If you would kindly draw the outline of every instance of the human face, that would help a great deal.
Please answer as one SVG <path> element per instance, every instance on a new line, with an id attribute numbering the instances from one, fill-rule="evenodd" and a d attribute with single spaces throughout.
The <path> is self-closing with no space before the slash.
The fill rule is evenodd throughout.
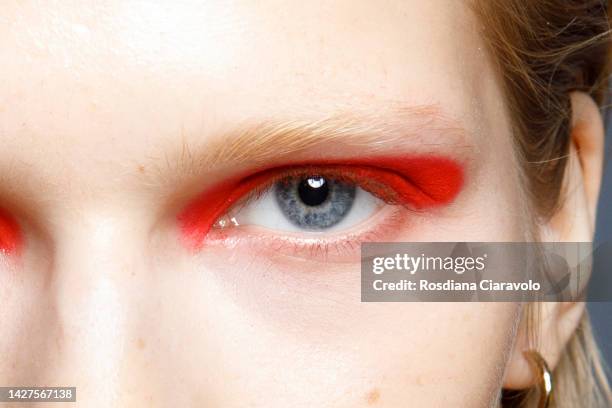
<path id="1" fill-rule="evenodd" d="M 260 2 L 180 1 L 161 3 L 125 1 L 41 3 L 7 1 L 0 6 L 0 81 L 0 195 L 9 225 L 0 282 L 0 384 L 77 386 L 78 406 L 334 407 L 461 406 L 494 406 L 520 314 L 516 304 L 399 303 L 360 303 L 358 243 L 368 238 L 384 241 L 515 241 L 527 233 L 509 124 L 499 86 L 467 3 L 448 0 Z M 278 207 L 261 205 L 265 193 L 231 209 L 222 206 L 244 178 L 270 170 L 276 175 L 315 165 L 317 174 L 348 172 L 353 185 L 372 175 L 353 169 L 393 167 L 416 162 L 424 174 L 452 162 L 451 193 L 414 211 L 415 201 L 387 205 L 383 197 L 358 189 L 351 211 L 359 210 L 352 223 L 330 230 L 309 231 L 287 222 Z"/>

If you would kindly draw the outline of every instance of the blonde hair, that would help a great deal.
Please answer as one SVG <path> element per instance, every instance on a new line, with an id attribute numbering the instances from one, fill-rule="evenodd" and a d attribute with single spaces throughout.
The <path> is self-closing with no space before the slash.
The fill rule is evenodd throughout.
<path id="1" fill-rule="evenodd" d="M 606 95 L 612 57 L 610 17 L 606 0 L 476 0 L 473 5 L 494 63 L 497 68 L 513 125 L 518 153 L 523 163 L 527 194 L 538 219 L 548 219 L 558 208 L 562 200 L 562 184 L 569 151 L 571 110 L 570 91 L 588 92 L 601 107 Z M 551 405 L 556 408 L 573 407 L 612 407 L 612 397 L 600 354 L 594 339 L 586 311 L 574 334 L 568 343 L 554 372 L 556 387 Z M 537 396 L 530 391 L 519 393 L 505 393 L 503 407 L 537 407 Z M 537 324 L 539 308 L 532 306 L 527 309 L 526 322 Z"/>

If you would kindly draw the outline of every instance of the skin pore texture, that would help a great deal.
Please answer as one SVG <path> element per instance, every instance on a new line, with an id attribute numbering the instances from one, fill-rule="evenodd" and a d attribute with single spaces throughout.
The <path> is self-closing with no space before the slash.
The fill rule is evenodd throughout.
<path id="1" fill-rule="evenodd" d="M 389 241 L 523 241 L 531 230 L 502 94 L 468 5 L 455 0 L 416 1 L 181 1 L 155 4 L 136 1 L 62 2 L 7 1 L 0 4 L 0 179 L 0 198 L 11 222 L 0 221 L 4 253 L 0 271 L 0 385 L 77 386 L 77 406 L 289 407 L 495 407 L 521 318 L 521 305 L 506 303 L 361 303 L 358 261 L 359 244 L 366 236 Z M 245 194 L 280 174 L 270 170 L 316 166 L 318 172 L 347 172 L 354 183 L 396 183 L 398 199 L 373 216 L 328 238 L 319 234 L 288 234 L 256 226 L 223 230 L 227 239 L 201 245 L 213 222 Z"/>

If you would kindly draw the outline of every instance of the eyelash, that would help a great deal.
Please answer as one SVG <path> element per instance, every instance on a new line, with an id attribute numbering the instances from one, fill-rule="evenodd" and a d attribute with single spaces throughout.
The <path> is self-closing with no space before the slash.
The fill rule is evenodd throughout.
<path id="1" fill-rule="evenodd" d="M 381 158 L 341 163 L 332 163 L 306 164 L 273 168 L 230 182 L 225 183 L 210 191 L 188 207 L 179 217 L 183 232 L 183 238 L 187 246 L 195 250 L 199 249 L 205 240 L 209 242 L 224 242 L 229 245 L 235 244 L 235 240 L 225 232 L 211 230 L 214 223 L 227 212 L 239 206 L 248 204 L 269 190 L 278 181 L 293 177 L 302 177 L 315 174 L 321 176 L 352 183 L 377 197 L 386 203 L 398 207 L 387 224 L 382 223 L 351 244 L 353 245 L 365 240 L 377 240 L 385 226 L 396 229 L 405 219 L 400 215 L 399 206 L 409 210 L 413 214 L 425 209 L 450 202 L 456 196 L 463 182 L 462 168 L 455 162 L 445 158 L 431 157 L 421 158 Z M 290 241 L 295 245 L 300 244 L 301 249 L 332 245 L 336 245 L 341 241 L 321 237 L 302 246 L 308 240 L 285 236 L 267 240 L 286 243 Z M 262 237 L 242 232 L 241 236 L 259 241 Z M 219 204 L 210 206 L 216 200 Z M 349 242 L 345 236 L 342 241 Z"/>
<path id="2" fill-rule="evenodd" d="M 348 260 L 352 262 L 356 260 L 353 257 L 361 242 L 372 241 L 380 241 L 399 230 L 404 228 L 408 221 L 410 212 L 399 206 L 389 206 L 389 208 L 383 208 L 375 215 L 373 220 L 367 220 L 374 226 L 365 228 L 357 233 L 340 233 L 330 236 L 322 235 L 306 237 L 301 237 L 291 234 L 276 235 L 259 233 L 257 230 L 236 228 L 231 234 L 226 229 L 212 230 L 207 238 L 207 246 L 218 245 L 225 248 L 236 248 L 243 245 L 259 254 L 268 254 L 272 256 L 285 255 L 306 258 L 312 261 L 332 259 L 336 261 Z"/>
<path id="3" fill-rule="evenodd" d="M 240 198 L 232 208 L 243 207 L 258 199 L 270 191 L 276 183 L 287 180 L 299 179 L 315 175 L 337 181 L 357 186 L 372 194 L 387 204 L 402 204 L 397 192 L 391 188 L 381 183 L 376 185 L 368 185 L 368 180 L 359 180 L 365 174 L 358 175 L 357 172 L 372 171 L 372 170 L 360 168 L 354 169 L 345 166 L 341 167 L 337 166 L 330 167 L 311 166 L 294 168 L 279 172 L 277 175 L 273 175 L 270 179 L 263 184 L 256 187 L 250 192 Z"/>

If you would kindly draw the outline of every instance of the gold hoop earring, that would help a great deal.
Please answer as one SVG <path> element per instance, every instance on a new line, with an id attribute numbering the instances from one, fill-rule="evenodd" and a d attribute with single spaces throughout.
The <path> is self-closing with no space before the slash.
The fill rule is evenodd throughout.
<path id="1" fill-rule="evenodd" d="M 540 353 L 534 350 L 530 350 L 523 353 L 535 370 L 539 379 L 538 387 L 540 396 L 538 408 L 548 408 L 553 390 L 553 377 L 548 365 Z"/>

